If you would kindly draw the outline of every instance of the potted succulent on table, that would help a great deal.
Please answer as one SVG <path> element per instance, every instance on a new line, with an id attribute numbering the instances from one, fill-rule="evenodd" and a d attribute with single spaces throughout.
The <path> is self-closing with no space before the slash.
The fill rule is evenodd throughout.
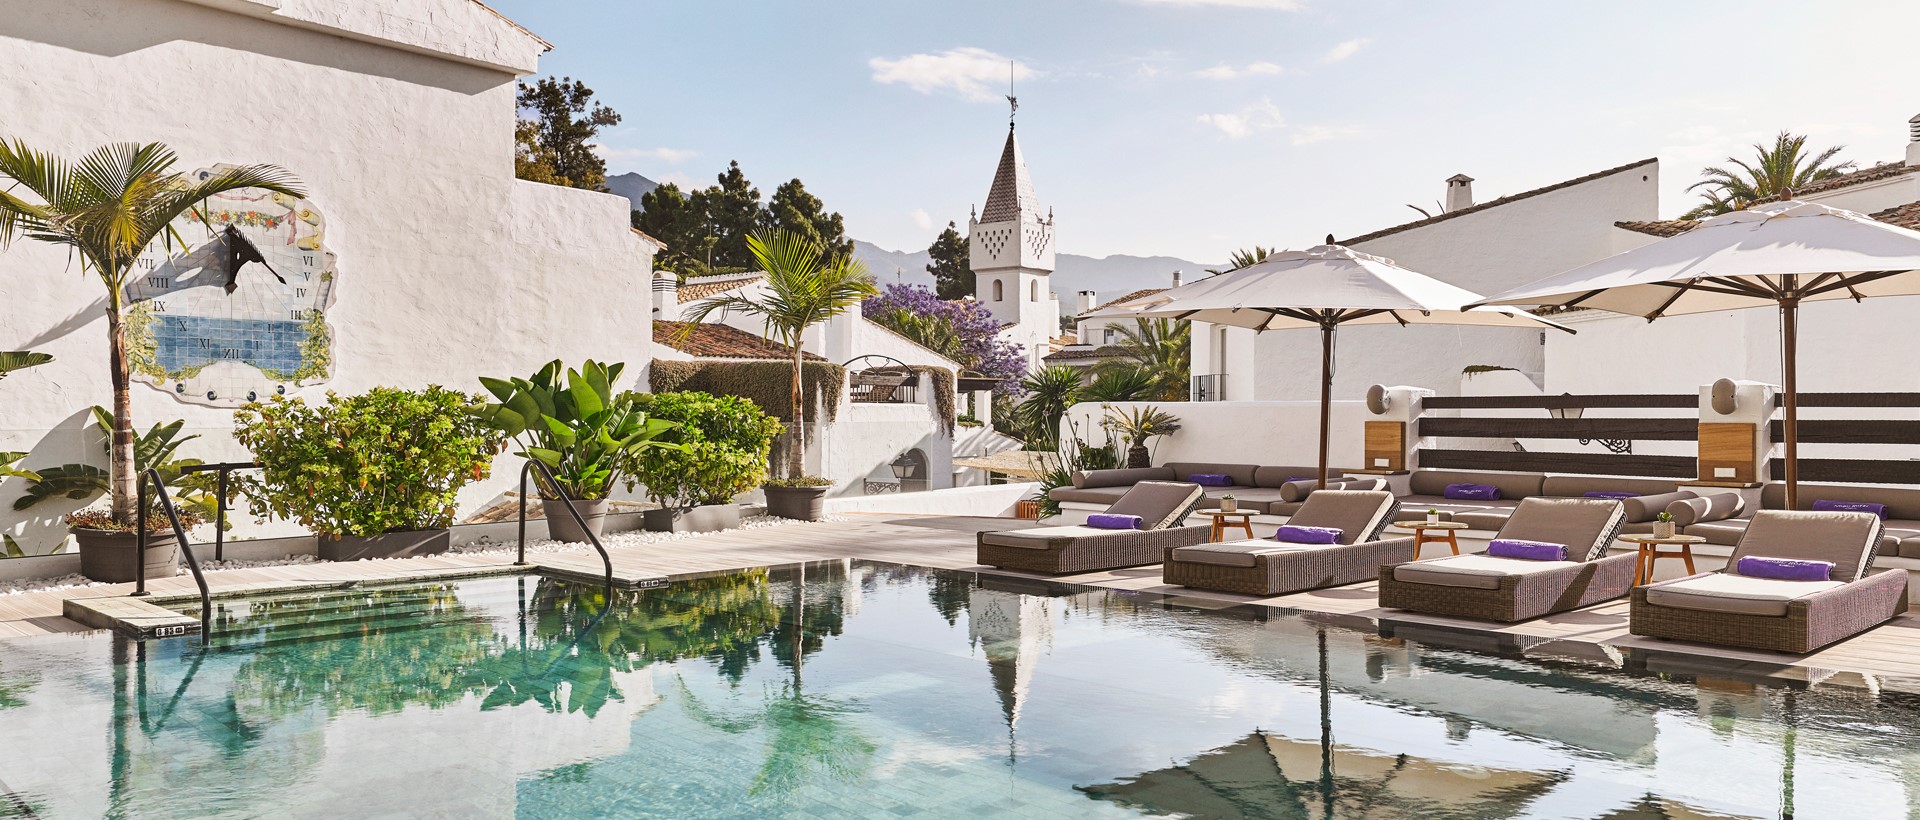
<path id="1" fill-rule="evenodd" d="M 804 521 L 819 521 L 824 515 L 824 497 L 831 488 L 832 480 L 817 476 L 802 476 L 797 478 L 777 479 L 768 480 L 763 486 L 768 506 L 768 514 L 782 518 Z"/>
<path id="2" fill-rule="evenodd" d="M 1425 523 L 1430 524 L 1437 524 L 1441 523 L 1441 517 L 1439 511 L 1435 508 L 1429 508 L 1426 512 L 1425 519 Z"/>
<path id="3" fill-rule="evenodd" d="M 1672 538 L 1675 534 L 1675 523 L 1671 514 L 1663 511 L 1658 514 L 1653 524 L 1653 535 L 1657 538 Z"/>
<path id="4" fill-rule="evenodd" d="M 263 470 L 236 478 L 255 515 L 272 515 L 302 523 L 319 538 L 319 556 L 324 560 L 350 560 L 435 554 L 448 549 L 458 490 L 470 482 L 485 479 L 504 439 L 483 417 L 480 397 L 432 385 L 421 392 L 382 387 L 347 397 L 329 391 L 324 404 L 310 405 L 300 398 L 275 397 L 270 403 L 249 403 L 235 413 L 234 437 L 252 451 Z"/>
<path id="5" fill-rule="evenodd" d="M 1237 512 L 1237 499 L 1232 494 L 1227 494 L 1220 497 L 1219 502 L 1219 510 L 1224 513 L 1230 513 Z"/>
<path id="6" fill-rule="evenodd" d="M 584 542 L 590 539 L 564 505 L 570 501 L 594 537 L 600 537 L 614 486 L 621 483 L 630 491 L 636 486 L 640 455 L 651 449 L 677 449 L 679 445 L 665 443 L 659 438 L 678 425 L 651 416 L 642 408 L 643 396 L 632 391 L 612 392 L 625 364 L 587 361 L 578 369 L 566 369 L 562 378 L 562 363 L 556 359 L 543 367 L 530 379 L 480 379 L 499 402 L 486 405 L 480 413 L 489 423 L 522 446 L 517 455 L 543 463 L 559 484 L 555 488 L 537 468 L 532 475 L 541 497 L 550 537 L 558 541 Z"/>
<path id="7" fill-rule="evenodd" d="M 739 526 L 740 510 L 733 498 L 764 482 L 773 441 L 782 425 L 747 398 L 688 391 L 657 393 L 641 397 L 642 406 L 652 418 L 673 422 L 677 425 L 664 436 L 675 448 L 650 448 L 640 453 L 640 478 L 648 496 L 662 507 L 642 514 L 649 531 L 704 532 Z"/>

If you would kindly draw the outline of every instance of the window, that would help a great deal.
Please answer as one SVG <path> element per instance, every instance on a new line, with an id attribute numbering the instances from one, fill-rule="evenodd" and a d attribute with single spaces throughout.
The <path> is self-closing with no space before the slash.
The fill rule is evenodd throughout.
<path id="1" fill-rule="evenodd" d="M 992 281 L 992 300 L 998 302 L 1003 300 L 1003 282 L 998 280 Z"/>
<path id="2" fill-rule="evenodd" d="M 1030 301 L 1035 302 L 1040 301 L 1040 293 L 1039 284 L 1037 280 L 1030 281 Z"/>

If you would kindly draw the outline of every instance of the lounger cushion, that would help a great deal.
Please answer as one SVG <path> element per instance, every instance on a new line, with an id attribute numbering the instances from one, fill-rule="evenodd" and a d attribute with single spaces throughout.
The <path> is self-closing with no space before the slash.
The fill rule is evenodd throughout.
<path id="1" fill-rule="evenodd" d="M 1394 509 L 1396 501 L 1391 494 L 1385 491 L 1329 490 L 1314 491 L 1288 521 L 1288 525 L 1332 528 L 1342 530 L 1341 544 L 1352 544 L 1377 539 Z"/>
<path id="2" fill-rule="evenodd" d="M 1318 479 L 1318 466 L 1261 466 L 1256 468 L 1253 485 L 1261 487 L 1277 488 L 1291 480 L 1313 478 Z M 1328 475 L 1330 480 L 1343 476 L 1343 472 L 1329 468 Z"/>
<path id="3" fill-rule="evenodd" d="M 1710 545 L 1732 546 L 1738 543 L 1749 522 L 1747 519 L 1730 519 L 1689 525 L 1684 528 L 1684 534 L 1704 537 Z"/>
<path id="4" fill-rule="evenodd" d="M 1580 476 L 1547 476 L 1542 482 L 1541 495 L 1556 497 L 1584 497 L 1587 492 L 1630 492 L 1637 496 L 1643 496 L 1670 493 L 1681 490 L 1676 481 L 1655 479 L 1615 478 Z"/>
<path id="5" fill-rule="evenodd" d="M 1785 616 L 1789 601 L 1842 586 L 1838 581 L 1792 581 L 1745 577 L 1723 573 L 1713 573 L 1649 586 L 1645 593 L 1647 602 L 1654 605 L 1724 613 L 1767 616 Z"/>
<path id="6" fill-rule="evenodd" d="M 1105 530 L 1084 526 L 1073 525 L 1042 527 L 981 533 L 980 543 L 997 546 L 1042 550 L 1047 549 L 1051 539 L 1111 535 L 1125 535 L 1128 531 Z"/>
<path id="7" fill-rule="evenodd" d="M 1136 484 L 1123 496 L 1106 510 L 1107 514 L 1136 515 L 1142 517 L 1144 529 L 1153 530 L 1165 528 L 1181 521 L 1188 515 L 1202 496 L 1202 488 L 1198 485 L 1181 482 L 1146 481 Z"/>
<path id="8" fill-rule="evenodd" d="M 1536 497 L 1523 500 L 1497 534 L 1499 538 L 1534 541 L 1567 545 L 1570 560 L 1591 561 L 1604 556 L 1624 521 L 1624 509 L 1619 502 L 1601 499 Z"/>
<path id="9" fill-rule="evenodd" d="M 1512 575 L 1523 575 L 1579 565 L 1571 561 L 1540 561 L 1500 558 L 1477 554 L 1471 554 L 1395 565 L 1393 578 L 1402 582 L 1481 589 L 1497 589 L 1501 578 Z"/>
<path id="10" fill-rule="evenodd" d="M 1736 564 L 1740 558 L 1752 556 L 1828 561 L 1833 562 L 1832 580 L 1843 582 L 1858 580 L 1870 566 L 1873 554 L 1880 548 L 1882 521 L 1873 513 L 1762 510 L 1756 513 L 1730 559 L 1730 563 Z"/>
<path id="11" fill-rule="evenodd" d="M 1248 487 L 1235 487 L 1231 488 L 1207 488 L 1205 494 L 1210 506 L 1218 506 L 1212 503 L 1227 494 L 1234 495 L 1241 510 L 1248 510 L 1262 514 L 1269 513 L 1269 504 L 1281 501 L 1281 490 L 1274 488 Z"/>
<path id="12" fill-rule="evenodd" d="M 1137 468 L 1079 471 L 1074 472 L 1071 477 L 1074 488 L 1083 489 L 1109 487 L 1129 487 L 1141 481 L 1154 480 L 1172 481 L 1178 478 L 1172 469 L 1165 467 Z"/>
<path id="13" fill-rule="evenodd" d="M 1288 544 L 1266 539 L 1254 539 L 1176 548 L 1173 552 L 1173 560 L 1193 563 L 1250 568 L 1256 566 L 1257 556 L 1322 549 L 1336 549 L 1339 545 L 1322 545 Z"/>
<path id="14" fill-rule="evenodd" d="M 1886 529 L 1883 538 L 1881 556 L 1920 557 L 1920 521 L 1899 519 L 1888 519 L 1885 523 Z M 1889 550 L 1886 541 L 1891 541 L 1893 549 Z"/>
<path id="15" fill-rule="evenodd" d="M 1491 501 L 1459 502 L 1436 495 L 1414 494 L 1400 497 L 1401 506 L 1399 511 L 1395 516 L 1395 520 L 1403 521 L 1424 519 L 1427 509 L 1440 510 L 1442 521 L 1452 521 L 1454 517 L 1463 513 L 1491 509 L 1510 509 L 1518 504 L 1518 500 L 1506 499 Z"/>
<path id="16" fill-rule="evenodd" d="M 1453 516 L 1452 520 L 1459 523 L 1465 524 L 1472 529 L 1495 532 L 1499 531 L 1505 524 L 1512 514 L 1514 508 L 1492 508 L 1458 513 Z"/>
<path id="17" fill-rule="evenodd" d="M 1118 501 L 1132 486 L 1106 486 L 1094 488 L 1057 487 L 1049 491 L 1049 497 L 1056 501 L 1069 502 L 1095 503 L 1103 505 L 1110 505 Z"/>
<path id="18" fill-rule="evenodd" d="M 1409 478 L 1409 491 L 1414 494 L 1441 497 L 1447 484 L 1470 483 L 1491 485 L 1500 488 L 1502 499 L 1512 501 L 1542 494 L 1544 475 L 1529 473 L 1502 473 L 1443 470 L 1417 470 Z"/>
<path id="19" fill-rule="evenodd" d="M 1802 482 L 1799 487 L 1798 506 L 1803 510 L 1810 510 L 1814 500 L 1859 501 L 1884 504 L 1889 518 L 1912 520 L 1920 519 L 1920 489 L 1826 484 Z M 1785 483 L 1774 482 L 1762 488 L 1761 505 L 1763 509 L 1784 509 Z"/>
<path id="20" fill-rule="evenodd" d="M 1256 487 L 1255 473 L 1258 466 L 1250 464 L 1215 463 L 1195 462 L 1170 462 L 1163 466 L 1174 471 L 1174 480 L 1185 481 L 1192 474 L 1221 474 L 1229 476 L 1235 486 Z"/>

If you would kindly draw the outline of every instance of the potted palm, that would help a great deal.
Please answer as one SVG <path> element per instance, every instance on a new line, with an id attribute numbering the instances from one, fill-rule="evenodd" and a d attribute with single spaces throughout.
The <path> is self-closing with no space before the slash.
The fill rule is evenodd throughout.
<path id="1" fill-rule="evenodd" d="M 612 392 L 624 368 L 624 363 L 603 364 L 589 359 L 578 369 L 566 369 L 562 378 L 562 363 L 558 359 L 542 367 L 531 379 L 479 379 L 498 401 L 482 408 L 481 417 L 522 446 L 517 455 L 539 461 L 551 471 L 559 486 L 550 486 L 544 474 L 536 470 L 533 478 L 540 491 L 550 537 L 565 542 L 587 542 L 587 530 L 596 538 L 601 534 L 612 490 L 618 483 L 630 490 L 635 486 L 639 456 L 651 448 L 678 448 L 659 439 L 677 424 L 650 417 L 633 391 Z M 586 532 L 566 509 L 569 500 L 587 526 Z"/>
<path id="2" fill-rule="evenodd" d="M 158 240 L 170 248 L 177 238 L 168 227 L 172 221 L 216 194 L 247 188 L 298 197 L 305 195 L 294 176 L 271 165 L 222 166 L 203 176 L 175 172 L 176 155 L 164 145 L 123 143 L 104 146 L 75 161 L 67 161 L 16 142 L 0 141 L 0 175 L 8 184 L 0 186 L 0 246 L 21 235 L 67 248 L 84 272 L 94 275 L 104 288 L 112 399 L 108 484 L 111 498 L 108 516 L 115 526 L 132 528 L 137 510 L 136 441 L 131 409 L 130 372 L 125 324 L 126 287 L 141 253 Z"/>
<path id="3" fill-rule="evenodd" d="M 687 324 L 682 333 L 689 339 L 699 324 L 715 313 L 738 313 L 761 318 L 768 337 L 790 348 L 792 367 L 789 434 L 784 477 L 792 486 L 765 486 L 770 508 L 777 502 L 782 510 L 817 517 L 817 501 L 830 484 L 805 474 L 805 399 L 803 393 L 803 343 L 805 331 L 856 308 L 878 292 L 865 266 L 849 254 L 830 254 L 822 243 L 791 231 L 775 230 L 749 236 L 748 245 L 758 265 L 766 274 L 764 292 L 734 293 L 698 301 L 685 316 Z"/>
<path id="4" fill-rule="evenodd" d="M 1145 405 L 1128 409 L 1108 408 L 1108 415 L 1104 422 L 1108 429 L 1121 435 L 1128 444 L 1126 467 L 1131 468 L 1151 468 L 1151 455 L 1146 442 L 1155 437 L 1171 435 L 1182 428 L 1178 417 L 1150 405 Z"/>

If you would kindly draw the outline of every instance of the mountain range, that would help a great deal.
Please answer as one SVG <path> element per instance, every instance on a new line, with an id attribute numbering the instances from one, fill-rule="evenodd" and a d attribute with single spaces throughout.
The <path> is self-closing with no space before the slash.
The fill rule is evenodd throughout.
<path id="1" fill-rule="evenodd" d="M 1058 253 L 1050 287 L 1061 299 L 1063 312 L 1074 312 L 1078 303 L 1077 294 L 1083 290 L 1095 291 L 1098 304 L 1138 290 L 1169 287 L 1174 271 L 1181 271 L 1189 282 L 1206 275 L 1205 269 L 1224 267 L 1219 263 L 1198 263 L 1173 257 L 1116 255 L 1097 257 Z M 926 250 L 908 251 L 889 250 L 869 242 L 855 239 L 855 255 L 884 283 L 903 282 L 931 287 L 934 279 L 925 269 L 931 260 Z M 606 183 L 610 192 L 626 197 L 635 209 L 639 208 L 641 196 L 657 188 L 657 183 L 637 173 L 631 172 L 608 177 Z"/>

